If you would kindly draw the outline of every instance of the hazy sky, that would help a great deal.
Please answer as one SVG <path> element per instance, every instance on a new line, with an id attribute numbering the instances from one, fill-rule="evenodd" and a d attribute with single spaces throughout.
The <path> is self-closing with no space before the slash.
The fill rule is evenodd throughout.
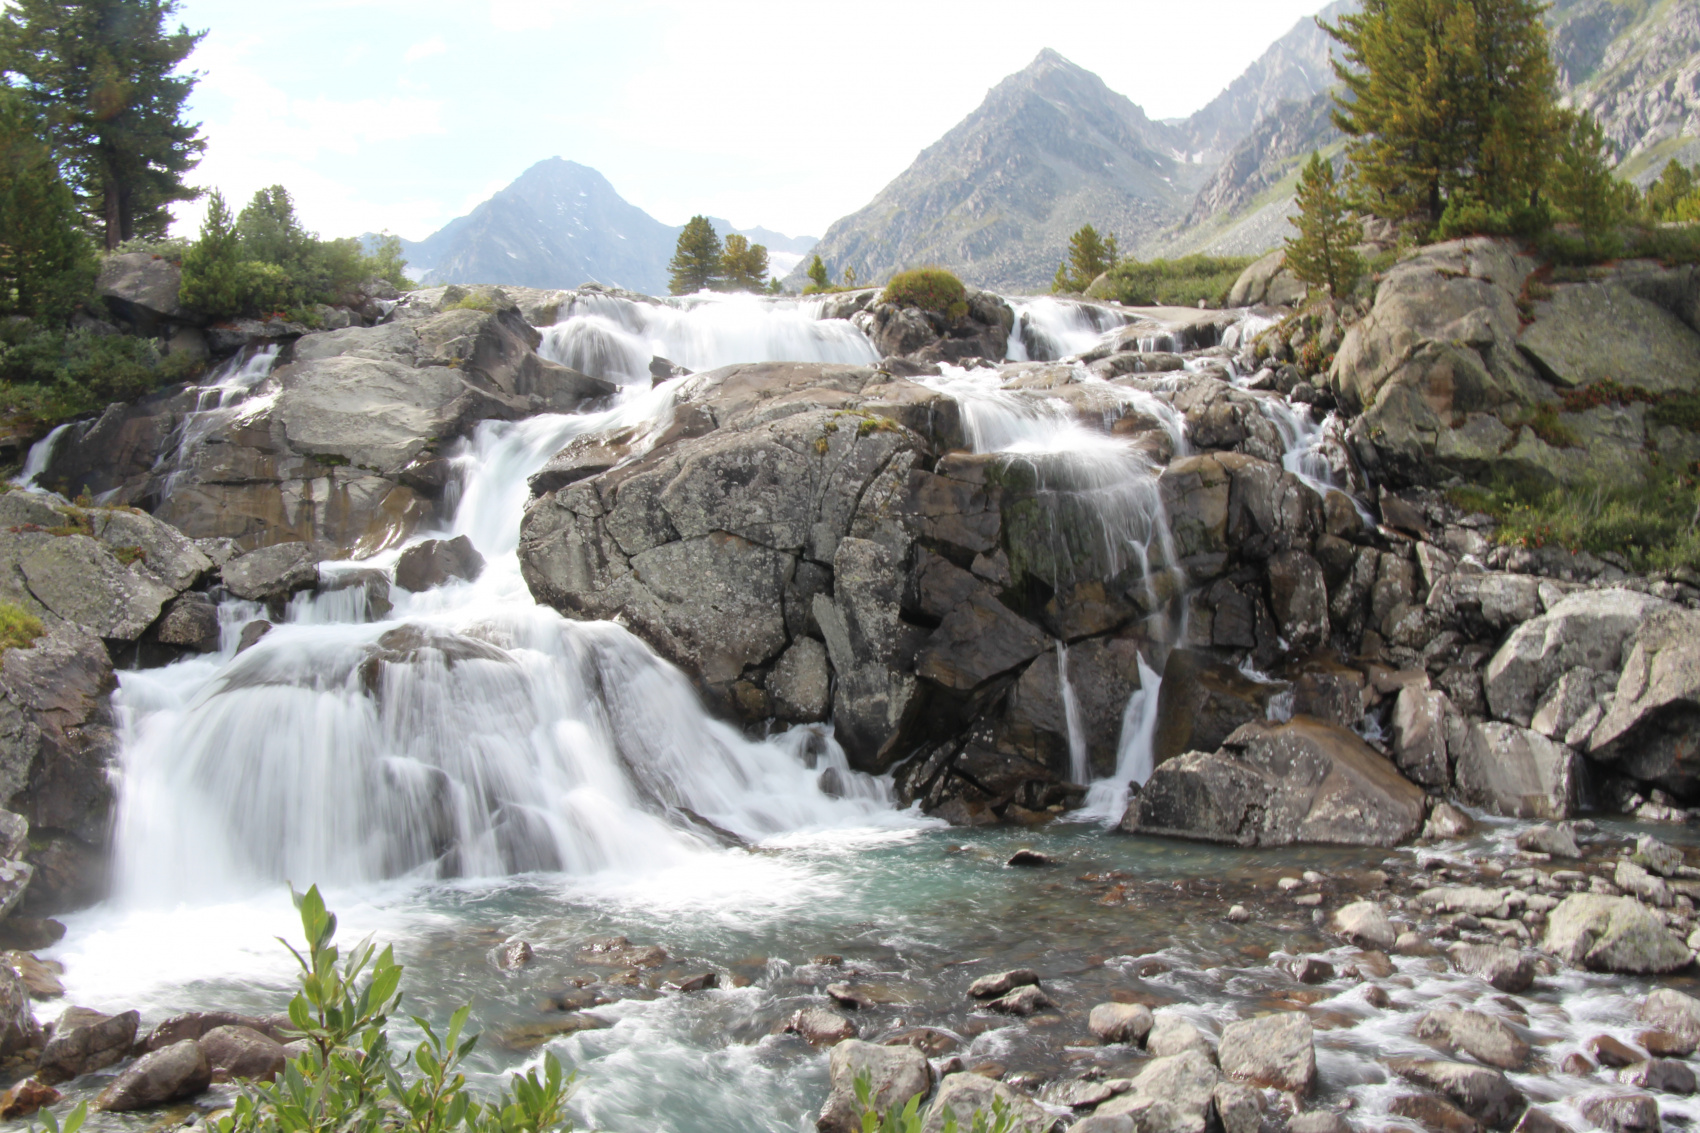
<path id="1" fill-rule="evenodd" d="M 981 101 L 989 88 L 1049 46 L 1094 72 L 1156 117 L 1184 116 L 1203 105 L 1300 18 L 1321 8 L 1323 0 L 1030 0 L 1026 2 L 643 0 L 181 0 L 182 19 L 209 33 L 191 63 L 205 74 L 192 103 L 211 145 L 194 181 L 223 189 L 238 204 L 267 183 L 287 185 L 308 225 L 329 237 L 385 228 L 417 240 L 489 196 L 535 162 L 556 155 L 597 168 L 629 202 L 674 225 L 698 211 L 794 234 L 820 235 L 831 221 L 858 208 Z M 180 228 L 198 225 L 200 206 L 193 205 Z"/>

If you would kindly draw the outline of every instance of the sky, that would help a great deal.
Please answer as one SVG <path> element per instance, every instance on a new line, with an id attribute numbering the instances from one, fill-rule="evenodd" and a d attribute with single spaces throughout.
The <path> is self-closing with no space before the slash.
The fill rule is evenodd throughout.
<path id="1" fill-rule="evenodd" d="M 208 33 L 188 65 L 203 74 L 190 105 L 210 145 L 190 183 L 220 188 L 235 205 L 273 182 L 288 187 L 307 226 L 328 237 L 383 230 L 419 240 L 499 190 L 535 162 L 557 155 L 596 168 L 626 199 L 669 225 L 701 213 L 787 233 L 819 236 L 832 221 L 859 208 L 983 99 L 988 89 L 1048 46 L 1097 74 L 1156 118 L 1182 117 L 1203 106 L 1298 20 L 1322 8 L 1322 0 L 1029 0 L 1025 3 L 865 0 L 855 5 L 790 0 L 180 0 L 182 22 Z M 192 234 L 202 210 L 198 203 L 180 210 L 178 230 Z"/>

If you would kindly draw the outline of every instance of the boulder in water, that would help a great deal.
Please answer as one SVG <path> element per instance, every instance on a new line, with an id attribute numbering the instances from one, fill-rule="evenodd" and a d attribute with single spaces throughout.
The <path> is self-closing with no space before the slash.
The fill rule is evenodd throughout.
<path id="1" fill-rule="evenodd" d="M 214 652 L 218 649 L 220 629 L 216 607 L 206 594 L 198 592 L 186 592 L 168 603 L 154 631 L 155 637 L 160 643 L 203 653 Z"/>
<path id="2" fill-rule="evenodd" d="M 304 542 L 287 542 L 264 547 L 232 559 L 223 566 L 221 572 L 225 587 L 236 597 L 253 601 L 280 602 L 299 591 L 312 589 L 318 582 L 317 558 L 310 545 Z"/>
<path id="3" fill-rule="evenodd" d="M 180 1013 L 161 1022 L 151 1031 L 143 1044 L 144 1050 L 153 1051 L 187 1040 L 197 1040 L 216 1028 L 231 1026 L 252 1029 L 280 1043 L 284 1040 L 283 1030 L 292 1026 L 286 1018 L 274 1017 L 270 1019 L 230 1012 L 209 1011 Z"/>
<path id="4" fill-rule="evenodd" d="M 1486 1064 L 1504 1070 L 1521 1070 L 1529 1057 L 1529 1045 L 1500 1020 L 1471 1009 L 1440 1008 L 1426 1014 L 1418 1021 L 1414 1033 L 1417 1038 L 1438 1043 L 1453 1051 L 1461 1051 Z"/>
<path id="5" fill-rule="evenodd" d="M 1218 1049 L 1218 1061 L 1228 1078 L 1305 1097 L 1315 1085 L 1316 1065 L 1312 1027 L 1308 1016 L 1293 1010 L 1228 1024 L 1223 1029 Z"/>
<path id="6" fill-rule="evenodd" d="M 1625 643 L 1654 612 L 1676 608 L 1672 603 L 1633 590 L 1612 589 L 1574 593 L 1558 601 L 1545 613 L 1521 624 L 1493 656 L 1483 676 L 1488 705 L 1496 717 L 1526 728 L 1549 688 L 1564 674 L 1578 667 L 1614 673 L 1620 671 Z"/>
<path id="7" fill-rule="evenodd" d="M 1187 1019 L 1172 1011 L 1161 1011 L 1154 1014 L 1153 1022 L 1145 1041 L 1146 1049 L 1155 1057 L 1167 1059 L 1193 1050 L 1213 1059 L 1215 1055 L 1215 1050 L 1209 1039 Z"/>
<path id="8" fill-rule="evenodd" d="M 1667 1046 L 1666 1053 L 1686 1056 L 1700 1046 L 1700 1000 L 1671 988 L 1659 988 L 1650 993 L 1639 1008 L 1637 1018 L 1672 1037 L 1675 1041 Z"/>
<path id="9" fill-rule="evenodd" d="M 1133 1089 L 1101 1105 L 1096 1112 L 1108 1116 L 1123 1114 L 1133 1117 L 1138 1128 L 1156 1133 L 1205 1133 L 1217 1086 L 1221 1083 L 1222 1075 L 1204 1052 L 1189 1050 L 1178 1054 L 1158 1057 L 1145 1064 L 1134 1080 Z"/>
<path id="10" fill-rule="evenodd" d="M 786 1030 L 797 1034 L 813 1046 L 830 1046 L 857 1037 L 857 1027 L 853 1021 L 840 1013 L 821 1007 L 807 1007 L 796 1012 L 786 1024 Z"/>
<path id="11" fill-rule="evenodd" d="M 925 1056 L 913 1046 L 883 1046 L 850 1038 L 834 1044 L 829 1061 L 831 1092 L 816 1124 L 820 1133 L 854 1133 L 861 1129 L 861 1111 L 855 1091 L 856 1078 L 866 1075 L 869 1081 L 871 1102 L 876 1113 L 881 1116 L 893 1109 L 901 1109 L 912 1097 L 925 1096 L 932 1086 L 932 1072 Z"/>
<path id="12" fill-rule="evenodd" d="M 1498 1070 L 1445 1060 L 1399 1058 L 1389 1061 L 1388 1066 L 1396 1075 L 1442 1094 L 1471 1117 L 1492 1129 L 1510 1130 L 1527 1104 L 1523 1096 Z"/>
<path id="13" fill-rule="evenodd" d="M 1579 1111 L 1586 1120 L 1609 1133 L 1659 1133 L 1662 1127 L 1657 1099 L 1643 1093 L 1592 1093 L 1579 1099 L 1576 1104 Z"/>
<path id="14" fill-rule="evenodd" d="M 407 549 L 398 559 L 395 571 L 396 585 L 415 593 L 441 586 L 452 580 L 475 580 L 483 571 L 486 562 L 466 534 L 447 540 L 426 540 Z"/>
<path id="15" fill-rule="evenodd" d="M 9 1120 L 30 1115 L 42 1108 L 56 1103 L 62 1099 L 60 1092 L 33 1078 L 25 1078 L 0 1095 L 0 1120 Z"/>
<path id="16" fill-rule="evenodd" d="M 1498 990 L 1510 993 L 1522 993 L 1532 985 L 1535 972 L 1534 958 L 1516 949 L 1497 945 L 1458 943 L 1448 951 L 1448 957 L 1456 970 L 1477 976 Z"/>
<path id="17" fill-rule="evenodd" d="M 1100 1003 L 1091 1009 L 1088 1020 L 1089 1031 L 1101 1042 L 1108 1044 L 1141 1044 L 1152 1029 L 1153 1017 L 1149 1008 L 1141 1004 L 1110 1003 Z"/>
<path id="18" fill-rule="evenodd" d="M 972 982 L 968 990 L 969 997 L 977 999 L 994 999 L 1005 995 L 1019 987 L 1026 986 L 1037 986 L 1040 981 L 1039 975 L 1031 969 L 1015 969 L 981 977 Z"/>
<path id="19" fill-rule="evenodd" d="M 197 1095 L 211 1085 L 212 1069 L 200 1046 L 195 1042 L 186 1040 L 144 1055 L 124 1070 L 97 1098 L 95 1108 L 110 1111 L 128 1111 L 149 1108 Z"/>
<path id="20" fill-rule="evenodd" d="M 1610 897 L 1590 893 L 1569 895 L 1549 916 L 1543 948 L 1571 965 L 1597 971 L 1640 973 L 1666 973 L 1689 965 L 1694 955 L 1664 924 L 1660 917 L 1630 897 Z"/>
<path id="21" fill-rule="evenodd" d="M 71 1007 L 62 1014 L 38 1061 L 35 1076 L 44 1083 L 55 1085 L 116 1063 L 127 1055 L 135 1041 L 140 1015 L 134 1010 L 111 1016 L 85 1008 Z"/>
<path id="22" fill-rule="evenodd" d="M 947 1113 L 954 1115 L 957 1129 L 970 1129 L 977 1113 L 991 1113 L 994 1101 L 1002 1101 L 1010 1116 L 1009 1133 L 1049 1133 L 1058 1120 L 1028 1097 L 997 1080 L 974 1073 L 960 1073 L 947 1076 L 940 1084 L 936 1094 L 925 1110 L 921 1133 L 943 1133 Z"/>
<path id="23" fill-rule="evenodd" d="M 211 1029 L 197 1040 L 216 1080 L 224 1081 L 237 1080 L 271 1081 L 282 1071 L 289 1056 L 283 1045 L 255 1029 L 238 1025 L 226 1025 Z"/>
<path id="24" fill-rule="evenodd" d="M 1343 938 L 1362 947 L 1385 950 L 1392 947 L 1397 939 L 1395 931 L 1382 908 L 1376 902 L 1364 900 L 1343 907 L 1334 914 L 1333 923 L 1334 931 Z"/>
<path id="25" fill-rule="evenodd" d="M 1470 725 L 1459 744 L 1449 746 L 1454 762 L 1454 776 L 1458 797 L 1467 804 L 1479 806 L 1495 814 L 1527 818 L 1563 818 L 1573 814 L 1578 786 L 1578 758 L 1574 750 L 1528 729 L 1505 723 L 1484 722 Z"/>

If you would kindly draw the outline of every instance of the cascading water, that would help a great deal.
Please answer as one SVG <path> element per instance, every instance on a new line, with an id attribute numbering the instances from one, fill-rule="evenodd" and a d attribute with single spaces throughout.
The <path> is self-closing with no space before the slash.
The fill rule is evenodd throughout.
<path id="1" fill-rule="evenodd" d="M 19 487 L 34 488 L 36 480 L 49 466 L 58 447 L 67 431 L 72 427 L 72 423 L 65 423 L 55 427 L 41 440 L 31 446 L 22 469 L 12 482 Z"/>
<path id="2" fill-rule="evenodd" d="M 1110 827 L 1120 822 L 1125 812 L 1130 784 L 1144 785 L 1154 770 L 1154 744 L 1160 694 L 1161 678 L 1141 654 L 1138 658 L 1139 688 L 1130 698 L 1124 710 L 1117 752 L 1117 767 L 1111 776 L 1091 782 L 1083 807 L 1077 815 L 1084 820 L 1101 822 Z"/>
<path id="3" fill-rule="evenodd" d="M 1127 324 L 1130 318 L 1102 305 L 1044 297 L 1009 300 L 1016 317 L 1007 348 L 1007 361 L 1054 361 L 1080 354 L 1094 347 L 1106 332 Z"/>
<path id="4" fill-rule="evenodd" d="M 576 293 L 557 313 L 557 322 L 543 329 L 542 354 L 582 372 L 624 385 L 651 381 L 651 359 L 659 356 L 695 372 L 737 363 L 801 360 L 866 365 L 878 362 L 878 353 L 864 335 L 846 320 L 821 318 L 822 303 L 812 300 L 775 299 L 750 295 L 697 295 L 664 301 L 646 302 L 598 293 Z"/>
<path id="5" fill-rule="evenodd" d="M 161 498 L 169 497 L 184 474 L 189 472 L 206 439 L 217 427 L 264 411 L 275 399 L 275 393 L 257 397 L 253 396 L 269 379 L 278 359 L 279 347 L 272 345 L 234 355 L 212 374 L 209 383 L 187 390 L 197 398 L 195 408 L 185 415 L 173 443 L 166 450 L 155 472 L 164 472 L 160 490 Z"/>

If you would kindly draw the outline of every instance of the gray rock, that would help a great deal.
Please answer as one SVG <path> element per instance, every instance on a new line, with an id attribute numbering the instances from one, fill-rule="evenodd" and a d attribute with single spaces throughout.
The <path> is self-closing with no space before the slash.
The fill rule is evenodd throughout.
<path id="1" fill-rule="evenodd" d="M 1483 680 L 1489 705 L 1496 717 L 1529 728 L 1535 709 L 1552 684 L 1568 671 L 1577 668 L 1614 672 L 1620 669 L 1625 643 L 1653 613 L 1674 608 L 1671 603 L 1635 591 L 1617 589 L 1579 592 L 1563 599 L 1544 614 L 1518 626 L 1490 661 Z"/>
<path id="2" fill-rule="evenodd" d="M 1607 1093 L 1593 1093 L 1580 1098 L 1575 1104 L 1585 1119 L 1609 1133 L 1657 1133 L 1662 1127 L 1658 1105 L 1655 1099 L 1645 1094 Z"/>
<path id="3" fill-rule="evenodd" d="M 1229 292 L 1227 307 L 1242 307 L 1258 305 L 1289 306 L 1302 302 L 1307 293 L 1306 286 L 1285 269 L 1285 251 L 1279 249 L 1265 255 L 1246 268 L 1236 280 Z"/>
<path id="4" fill-rule="evenodd" d="M 1683 1061 L 1665 1058 L 1641 1061 L 1618 1071 L 1617 1079 L 1626 1085 L 1652 1092 L 1685 1095 L 1693 1094 L 1696 1089 L 1696 1079 L 1693 1070 Z"/>
<path id="5" fill-rule="evenodd" d="M 169 602 L 155 628 L 155 636 L 161 643 L 201 652 L 213 652 L 218 649 L 220 629 L 216 607 L 208 596 L 199 592 L 187 592 Z"/>
<path id="6" fill-rule="evenodd" d="M 1700 335 L 1667 310 L 1635 294 L 1621 284 L 1589 282 L 1556 287 L 1550 299 L 1534 304 L 1535 321 L 1522 332 L 1517 345 L 1532 359 L 1548 379 L 1565 388 L 1576 388 L 1627 373 L 1641 374 L 1648 388 L 1658 391 L 1679 388 L 1677 375 L 1700 373 Z"/>
<path id="7" fill-rule="evenodd" d="M 1234 1082 L 1221 1082 L 1216 1086 L 1213 1095 L 1217 1116 L 1225 1133 L 1257 1133 L 1261 1127 L 1265 1106 L 1262 1092 Z"/>
<path id="8" fill-rule="evenodd" d="M 185 319 L 186 313 L 180 302 L 181 268 L 173 261 L 144 252 L 108 255 L 104 260 L 96 284 L 96 291 L 116 317 L 136 325 L 148 333 L 153 333 L 163 321 Z"/>
<path id="9" fill-rule="evenodd" d="M 197 1040 L 214 1076 L 222 1080 L 246 1080 L 271 1081 L 282 1071 L 288 1058 L 284 1046 L 267 1035 L 249 1027 L 237 1025 L 226 1025 L 211 1029 Z"/>
<path id="10" fill-rule="evenodd" d="M 1214 1059 L 1215 1051 L 1209 1039 L 1187 1019 L 1171 1011 L 1154 1013 L 1152 1026 L 1146 1038 L 1146 1048 L 1154 1056 L 1160 1058 L 1174 1057 L 1189 1052 L 1197 1052 Z"/>
<path id="11" fill-rule="evenodd" d="M 1479 806 L 1495 814 L 1528 818 L 1565 818 L 1574 812 L 1577 785 L 1577 755 L 1573 750 L 1528 729 L 1495 721 L 1470 725 L 1456 749 L 1451 748 L 1458 798 L 1470 805 Z"/>
<path id="12" fill-rule="evenodd" d="M 163 605 L 177 593 L 138 562 L 125 565 L 104 542 L 85 535 L 9 529 L 0 533 L 0 595 L 40 617 L 51 626 L 63 620 L 111 642 L 135 641 L 158 618 Z"/>
<path id="13" fill-rule="evenodd" d="M 8 1056 L 41 1043 L 41 1030 L 34 1017 L 30 993 L 27 986 L 10 965 L 0 965 L 0 1056 Z"/>
<path id="14" fill-rule="evenodd" d="M 1678 875 L 1685 864 L 1685 857 L 1681 851 L 1648 834 L 1639 834 L 1636 841 L 1636 858 L 1645 863 L 1646 867 L 1654 873 L 1662 877 L 1673 877 Z"/>
<path id="15" fill-rule="evenodd" d="M 1287 1125 L 1287 1133 L 1354 1133 L 1353 1126 L 1340 1114 L 1331 1110 L 1313 1110 L 1293 1116 Z"/>
<path id="16" fill-rule="evenodd" d="M 1639 1008 L 1637 1019 L 1674 1037 L 1691 1052 L 1700 1046 L 1700 1001 L 1672 988 L 1659 988 L 1650 993 Z"/>
<path id="17" fill-rule="evenodd" d="M 1674 971 L 1689 964 L 1693 956 L 1689 949 L 1665 927 L 1659 917 L 1631 898 L 1589 894 L 1572 894 L 1548 914 L 1548 924 L 1542 947 L 1571 965 L 1598 971 L 1645 973 Z"/>
<path id="18" fill-rule="evenodd" d="M 1330 630 L 1328 596 L 1322 568 L 1312 556 L 1302 551 L 1288 549 L 1271 556 L 1267 565 L 1272 612 L 1284 638 L 1293 652 L 1302 654 L 1314 650 L 1327 642 Z"/>
<path id="19" fill-rule="evenodd" d="M 1444 1095 L 1468 1115 L 1492 1129 L 1510 1130 L 1526 1106 L 1524 1096 L 1497 1070 L 1446 1060 L 1394 1059 L 1388 1063 L 1389 1069 L 1399 1076 Z"/>
<path id="20" fill-rule="evenodd" d="M 1001 997 L 986 1002 L 986 1008 L 1005 1014 L 1020 1016 L 1028 1016 L 1043 1010 L 1054 1008 L 1055 1004 L 1049 998 L 1040 988 L 1034 985 L 1029 985 L 1015 990 Z"/>
<path id="21" fill-rule="evenodd" d="M 222 1027 L 238 1027 L 255 1031 L 279 1043 L 284 1042 L 285 1030 L 291 1025 L 284 1019 L 280 1030 L 279 1017 L 268 1019 L 229 1012 L 216 1011 L 212 1012 L 185 1012 L 168 1018 L 155 1026 L 142 1045 L 145 1051 L 154 1051 L 187 1040 L 198 1040 L 212 1031 Z"/>
<path id="22" fill-rule="evenodd" d="M 1303 1096 L 1309 1095 L 1316 1083 L 1316 1063 L 1312 1028 L 1309 1018 L 1300 1011 L 1273 1014 L 1229 1024 L 1224 1027 L 1218 1050 L 1218 1060 L 1224 1073 L 1232 1079 Z"/>
<path id="23" fill-rule="evenodd" d="M 1057 1119 L 1040 1108 L 1034 1101 L 996 1080 L 971 1073 L 951 1074 L 943 1079 L 932 1101 L 925 1110 L 921 1133 L 943 1133 L 946 1113 L 955 1114 L 956 1128 L 969 1129 L 977 1112 L 991 1113 L 994 1100 L 1002 1101 L 1010 1114 L 1010 1133 L 1049 1133 L 1057 1123 Z"/>
<path id="24" fill-rule="evenodd" d="M 27 848 L 28 843 L 29 823 L 23 816 L 8 811 L 0 810 L 0 858 L 13 859 L 20 857 Z"/>
<path id="25" fill-rule="evenodd" d="M 1529 1045 L 1500 1020 L 1477 1011 L 1451 1008 L 1440 1008 L 1426 1014 L 1418 1022 L 1414 1031 L 1417 1038 L 1441 1044 L 1454 1052 L 1463 1052 L 1490 1066 L 1505 1070 L 1519 1070 L 1526 1064 L 1529 1054 Z"/>
<path id="26" fill-rule="evenodd" d="M 852 1020 L 838 1012 L 822 1007 L 806 1007 L 797 1011 L 786 1024 L 786 1030 L 797 1034 L 813 1046 L 831 1046 L 856 1037 L 858 1032 L 856 1025 Z"/>
<path id="27" fill-rule="evenodd" d="M 1456 970 L 1477 976 L 1502 992 L 1522 993 L 1532 985 L 1535 972 L 1534 958 L 1515 949 L 1491 944 L 1460 944 L 1452 946 L 1448 953 L 1448 957 Z M 1481 915 L 1493 915 L 1485 911 Z"/>
<path id="28" fill-rule="evenodd" d="M 1541 824 L 1519 832 L 1516 838 L 1516 843 L 1520 849 L 1553 856 L 1574 859 L 1581 857 L 1581 852 L 1576 842 L 1573 827 L 1567 822 L 1557 824 Z"/>
<path id="29" fill-rule="evenodd" d="M 1204 1052 L 1189 1050 L 1178 1054 L 1158 1057 L 1147 1063 L 1134 1080 L 1133 1089 L 1101 1105 L 1096 1112 L 1108 1116 L 1123 1114 L 1131 1116 L 1140 1130 L 1156 1133 L 1204 1133 L 1222 1076 Z"/>
<path id="30" fill-rule="evenodd" d="M 1380 906 L 1371 900 L 1355 902 L 1343 907 L 1333 915 L 1333 932 L 1362 947 L 1381 950 L 1391 949 L 1397 938 L 1395 930 Z"/>
<path id="31" fill-rule="evenodd" d="M 1425 786 L 1444 787 L 1451 779 L 1445 732 L 1447 700 L 1444 692 L 1408 685 L 1401 689 L 1396 699 L 1392 721 L 1393 750 L 1396 763 L 1407 777 Z"/>
<path id="32" fill-rule="evenodd" d="M 1613 702 L 1588 740 L 1593 758 L 1613 764 L 1623 773 L 1683 795 L 1692 792 L 1700 772 L 1694 765 L 1694 735 L 1700 731 L 1700 613 L 1681 609 L 1654 611 L 1630 640 Z"/>
<path id="33" fill-rule="evenodd" d="M 1475 822 L 1460 809 L 1446 802 L 1437 802 L 1433 807 L 1424 827 L 1423 836 L 1430 839 L 1441 840 L 1466 837 L 1475 831 Z"/>
<path id="34" fill-rule="evenodd" d="M 1153 1017 L 1149 1008 L 1141 1004 L 1111 1003 L 1094 1005 L 1089 1014 L 1088 1027 L 1093 1035 L 1105 1044 L 1141 1044 L 1153 1027 Z"/>
<path id="35" fill-rule="evenodd" d="M 1608 701 L 1615 687 L 1617 672 L 1604 673 L 1584 667 L 1577 667 L 1566 672 L 1548 688 L 1535 708 L 1530 725 L 1531 729 L 1551 738 L 1568 743 L 1571 732 L 1589 733 L 1603 714 L 1600 704 L 1603 698 Z"/>
<path id="36" fill-rule="evenodd" d="M 200 1046 L 193 1041 L 184 1041 L 144 1055 L 124 1070 L 97 1098 L 95 1108 L 109 1111 L 128 1111 L 153 1107 L 197 1095 L 211 1084 L 212 1070 Z"/>
<path id="37" fill-rule="evenodd" d="M 0 859 L 0 920 L 9 915 L 23 899 L 34 876 L 35 869 L 29 862 L 7 859 Z"/>
<path id="38" fill-rule="evenodd" d="M 882 1116 L 894 1107 L 900 1109 L 913 1097 L 926 1095 L 932 1084 L 932 1071 L 923 1053 L 912 1046 L 881 1046 L 852 1038 L 839 1042 L 833 1047 L 829 1061 L 831 1092 L 816 1124 L 821 1133 L 857 1133 L 861 1127 L 861 1111 L 855 1094 L 855 1080 L 865 1074 L 869 1080 L 873 1107 Z"/>
<path id="39" fill-rule="evenodd" d="M 448 540 L 426 540 L 405 550 L 397 560 L 395 575 L 396 585 L 415 593 L 441 586 L 452 580 L 475 580 L 483 572 L 485 561 L 468 536 L 462 535 Z"/>
<path id="40" fill-rule="evenodd" d="M 85 1008 L 71 1007 L 62 1014 L 38 1061 L 35 1077 L 46 1084 L 55 1085 L 116 1063 L 126 1057 L 135 1042 L 140 1013 L 132 1011 L 110 1016 Z"/>
<path id="41" fill-rule="evenodd" d="M 791 722 L 814 722 L 824 720 L 830 705 L 831 675 L 825 646 L 814 638 L 797 638 L 780 657 L 768 679 L 767 689 L 774 701 L 775 712 L 779 719 Z"/>
<path id="42" fill-rule="evenodd" d="M 180 592 L 196 585 L 215 566 L 210 557 L 174 527 L 149 515 L 123 508 L 93 508 L 86 513 L 91 534 L 114 551 L 132 559 L 131 569 L 144 572 L 173 590 Z"/>
<path id="43" fill-rule="evenodd" d="M 1070 1133 L 1137 1133 L 1138 1127 L 1131 1116 L 1124 1114 L 1108 1115 L 1094 1114 L 1081 1119 L 1069 1127 Z M 1232 1129 L 1227 1133 L 1242 1133 L 1237 1129 Z"/>
<path id="44" fill-rule="evenodd" d="M 304 542 L 286 542 L 258 549 L 231 560 L 223 566 L 221 573 L 225 587 L 236 597 L 253 601 L 280 601 L 299 591 L 311 589 L 317 584 L 317 558 L 311 546 Z"/>
<path id="45" fill-rule="evenodd" d="M 1000 997 L 1022 986 L 1038 986 L 1040 978 L 1036 972 L 1030 969 L 1014 969 L 981 977 L 972 982 L 968 990 L 968 996 L 977 999 L 991 999 Z"/>
<path id="46" fill-rule="evenodd" d="M 1242 726 L 1217 753 L 1190 752 L 1159 766 L 1124 819 L 1123 830 L 1249 845 L 1275 846 L 1303 842 L 1390 846 L 1414 835 L 1422 825 L 1426 804 L 1423 793 L 1350 731 L 1300 716 L 1284 724 L 1255 722 Z"/>

